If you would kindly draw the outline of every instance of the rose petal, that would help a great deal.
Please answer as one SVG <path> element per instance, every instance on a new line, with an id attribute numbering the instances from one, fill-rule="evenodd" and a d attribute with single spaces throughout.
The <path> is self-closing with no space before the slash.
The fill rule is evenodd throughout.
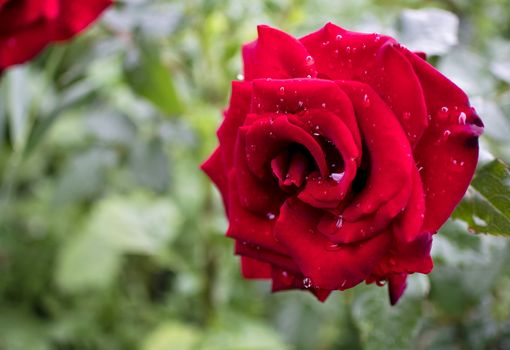
<path id="1" fill-rule="evenodd" d="M 344 217 L 349 221 L 356 221 L 362 216 L 372 213 L 384 203 L 396 196 L 399 192 L 410 188 L 402 185 L 411 180 L 411 171 L 414 166 L 409 142 L 398 121 L 382 100 L 370 87 L 365 84 L 347 81 L 338 81 L 339 86 L 350 96 L 356 111 L 361 132 L 364 136 L 370 156 L 370 173 L 366 184 L 361 192 L 344 212 Z"/>
<path id="2" fill-rule="evenodd" d="M 253 42 L 243 46 L 244 76 L 246 81 L 259 78 L 266 78 L 283 79 L 303 77 L 316 77 L 317 73 L 312 58 L 302 44 L 296 39 L 286 33 L 271 27 L 264 25 L 258 25 L 258 39 Z"/>
<path id="3" fill-rule="evenodd" d="M 272 275 L 272 268 L 270 264 L 264 263 L 254 259 L 245 256 L 241 256 L 240 260 L 241 264 L 241 272 L 244 278 L 249 279 L 270 279 Z"/>
<path id="4" fill-rule="evenodd" d="M 253 245 L 247 242 L 236 240 L 235 245 L 235 254 L 250 257 L 259 261 L 267 263 L 271 265 L 296 274 L 300 273 L 299 269 L 291 258 L 287 256 L 273 252 L 273 251 L 265 249 L 259 246 Z"/>
<path id="5" fill-rule="evenodd" d="M 395 305 L 403 294 L 407 286 L 407 275 L 402 273 L 398 274 L 391 274 L 388 278 L 388 284 L 389 296 L 391 305 Z"/>
<path id="6" fill-rule="evenodd" d="M 300 269 L 303 275 L 310 279 L 311 286 L 326 289 L 346 289 L 355 286 L 370 275 L 374 267 L 378 263 L 380 258 L 386 254 L 390 241 L 388 234 L 381 234 L 367 241 L 357 244 L 343 245 L 334 250 L 329 250 L 327 246 L 332 243 L 316 231 L 317 225 L 322 211 L 309 206 L 291 197 L 283 205 L 274 230 L 277 239 L 288 248 L 290 254 Z"/>

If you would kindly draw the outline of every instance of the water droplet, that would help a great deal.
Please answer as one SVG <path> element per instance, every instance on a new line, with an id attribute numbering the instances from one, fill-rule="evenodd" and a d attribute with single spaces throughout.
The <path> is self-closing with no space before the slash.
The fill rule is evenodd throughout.
<path id="1" fill-rule="evenodd" d="M 309 277 L 305 277 L 303 280 L 303 286 L 308 289 L 309 288 L 312 286 L 312 281 Z"/>
<path id="2" fill-rule="evenodd" d="M 337 34 L 339 35 L 336 35 L 336 39 L 337 41 L 341 41 L 343 37 L 341 34 Z"/>
<path id="3" fill-rule="evenodd" d="M 276 215 L 270 212 L 269 211 L 266 215 L 267 219 L 270 220 L 274 220 L 276 216 L 274 216 Z"/>
<path id="4" fill-rule="evenodd" d="M 366 93 L 363 97 L 363 106 L 365 107 L 369 107 L 371 103 L 369 98 L 367 94 Z"/>
<path id="5" fill-rule="evenodd" d="M 336 182 L 337 182 L 337 183 L 341 181 L 344 175 L 343 171 L 342 173 L 331 173 L 330 178 Z"/>
<path id="6" fill-rule="evenodd" d="M 341 247 L 341 246 L 335 243 L 332 243 L 328 242 L 325 247 L 326 250 L 331 251 L 336 251 L 340 249 Z"/>
<path id="7" fill-rule="evenodd" d="M 345 48 L 347 54 L 350 54 L 351 51 L 351 47 L 349 46 L 347 46 L 346 49 Z"/>
<path id="8" fill-rule="evenodd" d="M 449 130 L 445 130 L 443 134 L 444 137 L 447 138 L 451 135 L 451 131 Z"/>
<path id="9" fill-rule="evenodd" d="M 303 101 L 298 101 L 298 107 L 301 108 L 302 108 L 304 104 Z"/>
<path id="10" fill-rule="evenodd" d="M 384 286 L 386 284 L 386 280 L 377 280 L 376 282 L 377 286 Z"/>
<path id="11" fill-rule="evenodd" d="M 280 95 L 284 95 L 285 93 L 285 89 L 282 85 L 279 89 L 279 93 Z"/>
<path id="12" fill-rule="evenodd" d="M 473 220 L 474 224 L 478 226 L 483 227 L 487 226 L 487 222 L 481 218 L 477 216 L 473 216 Z"/>
<path id="13" fill-rule="evenodd" d="M 305 59 L 307 65 L 310 66 L 314 64 L 315 63 L 313 57 L 311 56 L 307 56 Z"/>
<path id="14" fill-rule="evenodd" d="M 326 41 L 322 43 L 323 48 L 324 47 L 328 46 L 330 42 L 328 41 Z"/>
<path id="15" fill-rule="evenodd" d="M 325 108 L 326 108 L 326 103 L 322 103 L 322 107 Z"/>
<path id="16" fill-rule="evenodd" d="M 344 288 L 345 284 L 346 286 L 347 280 L 343 280 L 340 286 L 340 289 Z"/>
<path id="17" fill-rule="evenodd" d="M 310 79 L 313 77 L 311 75 L 307 75 L 307 78 Z"/>
<path id="18" fill-rule="evenodd" d="M 241 80 L 240 81 L 244 80 L 244 75 L 242 74 L 237 74 L 237 80 Z"/>
<path id="19" fill-rule="evenodd" d="M 316 132 L 314 132 L 313 135 L 317 137 L 318 136 L 320 136 L 320 134 Z"/>
<path id="20" fill-rule="evenodd" d="M 404 112 L 403 115 L 403 119 L 405 120 L 409 120 L 411 116 L 411 113 L 409 112 Z"/>
<path id="21" fill-rule="evenodd" d="M 343 216 L 341 215 L 340 214 L 337 218 L 337 220 L 335 224 L 335 226 L 338 230 L 339 229 L 343 226 Z"/>
<path id="22" fill-rule="evenodd" d="M 458 123 L 462 125 L 465 125 L 466 123 L 467 116 L 466 115 L 464 112 L 461 112 L 459 115 L 458 119 Z"/>
<path id="23" fill-rule="evenodd" d="M 375 42 L 379 42 L 381 38 L 380 35 L 376 34 L 374 40 Z"/>

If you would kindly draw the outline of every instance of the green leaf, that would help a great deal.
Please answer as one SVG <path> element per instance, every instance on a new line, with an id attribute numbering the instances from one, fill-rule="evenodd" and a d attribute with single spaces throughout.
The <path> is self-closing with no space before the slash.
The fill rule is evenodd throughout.
<path id="1" fill-rule="evenodd" d="M 354 302 L 352 311 L 354 320 L 360 331 L 362 344 L 364 350 L 373 350 L 385 349 L 402 350 L 411 348 L 412 342 L 419 331 L 422 324 L 421 322 L 423 311 L 421 300 L 428 291 L 428 280 L 426 276 L 420 275 L 411 275 L 408 280 L 408 286 L 406 292 L 396 306 L 390 306 L 386 288 L 378 288 L 375 286 L 369 286 L 361 293 Z"/>
<path id="2" fill-rule="evenodd" d="M 150 46 L 146 44 L 140 44 L 137 54 L 129 58 L 124 70 L 126 80 L 134 92 L 150 101 L 166 115 L 173 116 L 180 114 L 182 111 L 180 100 L 172 78 L 170 70 L 164 65 L 159 56 L 159 52 L 156 46 Z"/>
<path id="3" fill-rule="evenodd" d="M 200 339 L 201 333 L 193 327 L 187 325 L 176 321 L 166 321 L 158 326 L 154 331 L 150 333 L 144 341 L 141 350 L 166 350 L 170 349 L 189 350 L 196 349 L 196 345 Z"/>
<path id="4" fill-rule="evenodd" d="M 476 232 L 489 234 L 510 236 L 510 172 L 507 166 L 501 161 L 496 159 L 481 167 L 475 176 L 464 198 L 453 214 L 453 217 L 460 219 L 468 223 L 469 227 Z"/>
<path id="5" fill-rule="evenodd" d="M 25 67 L 16 67 L 8 71 L 5 78 L 6 94 L 6 104 L 8 112 L 11 142 L 14 149 L 23 149 L 28 135 L 29 127 L 29 110 L 31 98 L 28 83 L 28 69 Z"/>
<path id="6" fill-rule="evenodd" d="M 168 186 L 170 177 L 169 168 L 169 163 L 168 158 L 162 147 L 162 143 L 158 140 L 152 140 L 149 142 L 136 142 L 134 143 L 130 161 L 131 169 L 138 184 L 158 192 L 164 192 Z"/>

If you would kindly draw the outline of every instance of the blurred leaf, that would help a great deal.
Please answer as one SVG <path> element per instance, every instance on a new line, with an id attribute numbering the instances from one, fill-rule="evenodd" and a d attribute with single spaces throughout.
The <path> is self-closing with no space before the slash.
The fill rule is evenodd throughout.
<path id="1" fill-rule="evenodd" d="M 158 45 L 150 46 L 145 43 L 140 43 L 139 50 L 135 53 L 133 50 L 127 60 L 124 71 L 126 79 L 133 91 L 152 102 L 158 108 L 164 113 L 169 116 L 179 115 L 182 111 L 180 100 L 172 78 L 170 70 L 164 65 L 160 58 L 159 54 Z"/>
<path id="2" fill-rule="evenodd" d="M 169 199 L 156 199 L 140 193 L 127 196 L 114 196 L 106 198 L 97 204 L 90 216 L 87 229 L 88 234 L 94 235 L 98 240 L 109 243 L 123 252 L 147 254 L 154 254 L 163 249 L 167 243 L 174 238 L 181 223 L 181 219 L 178 210 Z"/>
<path id="3" fill-rule="evenodd" d="M 208 333 L 205 337 L 199 350 L 263 350 L 267 349 L 276 350 L 285 350 L 289 348 L 283 343 L 278 334 L 272 329 L 266 325 L 255 320 L 246 319 L 239 315 L 228 323 L 220 323 L 211 327 Z"/>
<path id="4" fill-rule="evenodd" d="M 470 228 L 477 232 L 498 235 L 510 236 L 510 172 L 507 166 L 502 162 L 498 160 L 495 160 L 485 165 L 478 170 L 464 198 L 453 214 L 453 217 L 463 220 L 469 224 Z"/>
<path id="5" fill-rule="evenodd" d="M 201 334 L 197 329 L 177 321 L 166 321 L 158 326 L 155 330 L 150 333 L 144 341 L 141 350 L 167 350 L 171 349 L 186 350 L 191 350 L 196 349 L 196 345 L 200 339 Z"/>
<path id="6" fill-rule="evenodd" d="M 147 143 L 139 141 L 134 143 L 131 158 L 131 168 L 139 185 L 149 188 L 157 192 L 162 192 L 166 190 L 168 186 L 170 177 L 168 156 L 167 156 L 162 148 L 162 143 L 158 140 L 153 140 Z"/>
<path id="7" fill-rule="evenodd" d="M 56 280 L 58 284 L 63 290 L 71 292 L 88 291 L 92 289 L 101 289 L 109 286 L 112 281 L 119 271 L 121 262 L 121 256 L 118 250 L 108 242 L 93 234 L 84 234 L 72 238 L 61 250 L 56 271 Z"/>
<path id="8" fill-rule="evenodd" d="M 428 290 L 428 283 L 425 276 L 413 275 L 408 278 L 408 286 L 406 291 L 397 305 L 393 306 L 389 304 L 388 297 L 386 288 L 379 288 L 372 286 L 365 289 L 356 299 L 353 305 L 353 317 L 360 331 L 364 350 L 376 349 L 374 350 L 385 349 L 402 350 L 411 348 L 411 345 L 421 326 L 423 311 L 421 300 Z"/>
<path id="9" fill-rule="evenodd" d="M 432 286 L 431 293 L 431 300 L 450 317 L 456 317 L 460 319 L 473 308 L 492 286 L 504 266 L 506 251 L 505 239 L 498 237 L 468 234 L 466 223 L 459 221 L 450 221 L 442 227 L 439 235 L 435 237 L 432 254 L 436 264 L 435 268 L 431 275 Z"/>
<path id="10" fill-rule="evenodd" d="M 10 69 L 6 74 L 5 80 L 6 96 L 6 102 L 9 120 L 10 132 L 10 136 L 13 148 L 19 150 L 24 147 L 28 135 L 29 121 L 29 111 L 31 98 L 28 83 L 28 68 L 23 66 Z"/>
<path id="11" fill-rule="evenodd" d="M 116 164 L 117 160 L 117 156 L 113 151 L 102 149 L 90 149 L 84 153 L 77 155 L 71 159 L 64 169 L 61 177 L 58 182 L 55 193 L 55 202 L 60 204 L 90 199 L 99 194 L 104 185 L 106 172 L 107 168 Z"/>
<path id="12" fill-rule="evenodd" d="M 417 51 L 423 51 L 430 55 L 440 55 L 445 53 L 458 42 L 458 33 L 459 21 L 456 15 L 447 11 L 435 8 L 424 8 L 416 10 L 408 9 L 402 11 L 400 18 L 400 39 L 410 50 Z"/>

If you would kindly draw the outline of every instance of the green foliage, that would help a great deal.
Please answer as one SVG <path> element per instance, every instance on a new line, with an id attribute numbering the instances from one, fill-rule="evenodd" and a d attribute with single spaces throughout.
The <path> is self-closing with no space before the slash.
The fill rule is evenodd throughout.
<path id="1" fill-rule="evenodd" d="M 454 217 L 459 218 L 467 222 L 474 231 L 479 232 L 510 236 L 510 171 L 505 164 L 498 160 L 494 160 L 480 168 L 473 180 L 471 185 L 465 197 L 456 210 Z"/>
<path id="2" fill-rule="evenodd" d="M 509 235 L 509 174 L 504 162 L 510 162 L 510 89 L 507 63 L 510 44 L 510 7 L 502 0 L 449 1 L 401 0 L 338 1 L 316 0 L 210 1 L 131 0 L 119 2 L 90 31 L 68 43 L 51 47 L 30 64 L 7 70 L 0 81 L 0 349 L 208 350 L 403 349 L 510 349 L 510 270 L 508 245 L 505 238 L 469 232 Z M 500 159 L 481 166 L 465 199 L 454 216 L 434 238 L 433 253 L 436 267 L 429 276 L 411 276 L 406 294 L 396 307 L 389 307 L 386 287 L 362 286 L 331 296 L 323 305 L 304 292 L 271 293 L 268 283 L 242 280 L 232 242 L 223 236 L 227 226 L 219 194 L 197 168 L 216 145 L 215 132 L 228 97 L 231 82 L 241 72 L 240 45 L 256 37 L 256 24 L 268 23 L 298 35 L 317 29 L 328 20 L 353 30 L 390 33 L 414 49 L 435 52 L 431 61 L 468 92 L 487 129 L 481 141 L 482 153 L 490 152 Z"/>

